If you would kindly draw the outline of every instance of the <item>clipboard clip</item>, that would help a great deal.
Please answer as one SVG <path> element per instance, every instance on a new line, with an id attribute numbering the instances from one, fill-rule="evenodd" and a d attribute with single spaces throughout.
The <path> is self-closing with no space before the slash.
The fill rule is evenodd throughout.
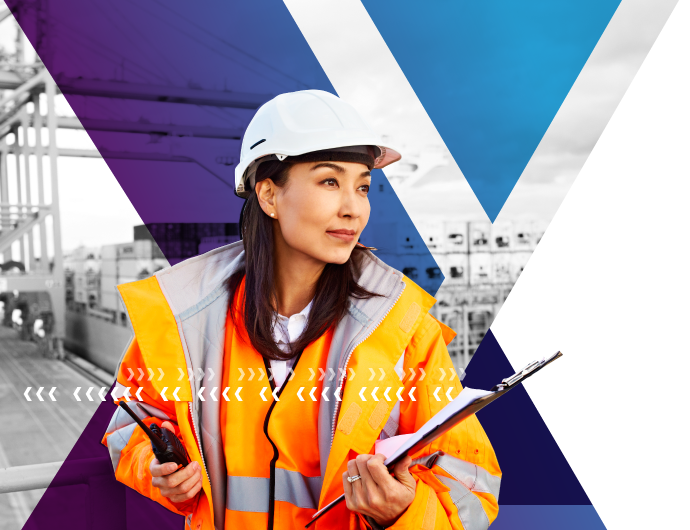
<path id="1" fill-rule="evenodd" d="M 530 375 L 548 364 L 562 355 L 560 351 L 547 358 L 545 358 L 540 361 L 532 361 L 519 371 L 513 375 L 505 378 L 491 390 L 497 391 L 504 390 L 520 383 Z"/>

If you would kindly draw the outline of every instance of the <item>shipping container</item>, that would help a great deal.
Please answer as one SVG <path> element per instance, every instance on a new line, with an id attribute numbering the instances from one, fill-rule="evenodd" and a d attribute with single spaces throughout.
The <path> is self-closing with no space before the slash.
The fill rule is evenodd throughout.
<path id="1" fill-rule="evenodd" d="M 513 283 L 516 282 L 523 270 L 531 256 L 533 252 L 515 252 L 511 254 L 511 279 Z"/>
<path id="2" fill-rule="evenodd" d="M 444 273 L 446 277 L 446 282 L 452 285 L 469 285 L 469 255 L 457 253 L 458 254 L 447 254 L 445 257 L 445 266 Z"/>
<path id="3" fill-rule="evenodd" d="M 153 242 L 150 240 L 138 240 L 133 242 L 123 243 L 116 245 L 117 249 L 117 260 L 126 259 L 153 259 Z"/>
<path id="4" fill-rule="evenodd" d="M 471 253 L 480 252 L 489 252 L 490 248 L 491 226 L 491 222 L 471 222 L 469 225 L 469 247 Z"/>
<path id="5" fill-rule="evenodd" d="M 417 225 L 418 230 L 424 241 L 429 251 L 433 254 L 441 254 L 446 252 L 444 228 L 443 222 L 427 220 L 419 223 Z"/>
<path id="6" fill-rule="evenodd" d="M 506 252 L 512 250 L 513 226 L 511 222 L 500 222 L 492 224 L 491 247 L 492 252 Z"/>
<path id="7" fill-rule="evenodd" d="M 108 276 L 117 277 L 117 261 L 113 259 L 109 259 L 107 260 L 102 260 L 100 264 L 100 270 L 101 276 Z"/>
<path id="8" fill-rule="evenodd" d="M 444 224 L 445 248 L 447 253 L 469 253 L 468 223 L 463 221 L 449 221 Z"/>
<path id="9" fill-rule="evenodd" d="M 199 244 L 198 250 L 199 254 L 203 254 L 212 250 L 218 248 L 228 245 L 235 242 L 239 241 L 239 236 L 216 236 L 214 237 L 208 237 L 202 238 Z"/>
<path id="10" fill-rule="evenodd" d="M 511 253 L 505 252 L 492 253 L 492 281 L 496 284 L 501 283 L 505 284 L 513 282 L 512 269 L 512 258 Z"/>
<path id="11" fill-rule="evenodd" d="M 151 276 L 156 270 L 160 270 L 160 268 L 153 259 L 125 259 L 117 261 L 118 269 L 118 278 L 127 277 L 141 279 Z"/>
<path id="12" fill-rule="evenodd" d="M 492 282 L 491 254 L 487 252 L 481 252 L 477 253 L 469 254 L 470 285 L 485 285 Z"/>
<path id="13" fill-rule="evenodd" d="M 535 223 L 532 221 L 516 221 L 513 226 L 514 241 L 513 248 L 514 251 L 533 251 L 536 245 Z"/>
<path id="14" fill-rule="evenodd" d="M 117 245 L 105 245 L 101 247 L 101 261 L 110 260 L 115 261 L 117 258 Z"/>

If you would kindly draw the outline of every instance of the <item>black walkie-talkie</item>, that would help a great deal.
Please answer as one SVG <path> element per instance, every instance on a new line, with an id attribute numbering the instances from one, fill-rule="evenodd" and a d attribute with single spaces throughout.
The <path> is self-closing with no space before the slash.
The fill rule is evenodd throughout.
<path id="1" fill-rule="evenodd" d="M 137 423 L 148 436 L 151 440 L 153 452 L 160 464 L 169 462 L 173 462 L 185 467 L 189 462 L 185 448 L 173 432 L 165 428 L 160 428 L 155 424 L 151 424 L 150 428 L 146 426 L 134 412 L 129 407 L 124 400 L 118 403 Z"/>

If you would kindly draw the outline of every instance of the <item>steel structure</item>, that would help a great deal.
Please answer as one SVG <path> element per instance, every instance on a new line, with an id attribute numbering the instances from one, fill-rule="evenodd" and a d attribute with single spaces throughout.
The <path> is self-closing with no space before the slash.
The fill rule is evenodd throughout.
<path id="1" fill-rule="evenodd" d="M 243 129 L 192 125 L 164 124 L 96 119 L 57 116 L 55 98 L 59 93 L 89 96 L 242 109 L 256 109 L 273 96 L 268 95 L 141 84 L 91 79 L 58 77 L 56 82 L 42 63 L 25 64 L 21 30 L 18 26 L 15 54 L 0 69 L 0 259 L 3 263 L 14 262 L 14 270 L 0 272 L 0 292 L 46 291 L 50 294 L 54 319 L 52 347 L 60 359 L 64 358 L 63 343 L 65 332 L 65 285 L 58 190 L 58 156 L 195 163 L 220 180 L 226 181 L 205 164 L 190 156 L 151 152 L 127 152 L 86 149 L 59 148 L 56 142 L 57 128 L 157 135 L 161 137 L 188 137 L 237 140 L 241 139 Z M 11 15 L 9 11 L 0 12 L 0 23 Z"/>

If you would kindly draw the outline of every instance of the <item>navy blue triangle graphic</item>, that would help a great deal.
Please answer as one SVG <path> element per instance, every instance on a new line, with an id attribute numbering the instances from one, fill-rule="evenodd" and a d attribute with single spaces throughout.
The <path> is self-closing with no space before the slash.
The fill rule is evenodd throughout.
<path id="1" fill-rule="evenodd" d="M 503 474 L 499 499 L 502 504 L 539 505 L 581 505 L 592 504 L 552 436 L 524 387 L 519 386 L 478 413 L 478 417 L 494 448 Z M 470 362 L 462 385 L 472 388 L 488 389 L 515 372 L 490 329 Z M 534 377 L 548 377 L 548 367 Z"/>
<path id="2" fill-rule="evenodd" d="M 621 0 L 523 0 L 497 0 L 490 2 L 435 0 L 420 2 L 409 0 L 363 0 L 364 5 L 490 219 L 495 219 L 534 152 L 618 6 Z"/>

